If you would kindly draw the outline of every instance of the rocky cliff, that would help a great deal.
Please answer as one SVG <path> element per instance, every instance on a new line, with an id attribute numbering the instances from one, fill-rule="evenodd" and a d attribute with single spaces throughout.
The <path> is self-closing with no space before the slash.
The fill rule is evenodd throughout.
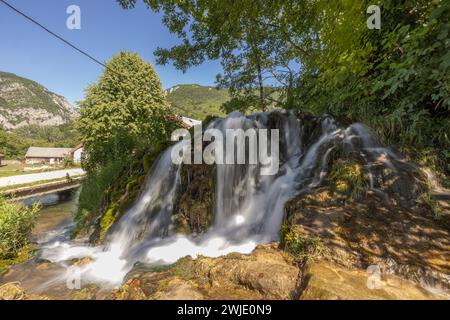
<path id="1" fill-rule="evenodd" d="M 0 126 L 7 130 L 13 130 L 30 124 L 49 125 L 58 125 L 65 124 L 73 118 L 77 116 L 77 111 L 69 104 L 65 98 L 50 91 L 41 85 L 29 79 L 23 78 L 11 73 L 0 72 Z"/>

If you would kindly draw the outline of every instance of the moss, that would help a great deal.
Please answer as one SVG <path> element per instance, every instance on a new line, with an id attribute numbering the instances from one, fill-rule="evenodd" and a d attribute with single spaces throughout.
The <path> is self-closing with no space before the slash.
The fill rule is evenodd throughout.
<path id="1" fill-rule="evenodd" d="M 342 195 L 348 196 L 352 199 L 360 199 L 364 194 L 366 190 L 366 180 L 363 168 L 360 164 L 355 161 L 349 160 L 344 160 L 340 159 L 335 161 L 333 165 L 332 170 L 329 176 L 329 180 L 332 190 Z"/>
<path id="2" fill-rule="evenodd" d="M 135 171 L 139 170 L 141 166 L 141 163 L 138 161 L 134 160 L 134 162 L 133 160 L 130 166 L 130 170 L 134 172 Z"/>
<path id="3" fill-rule="evenodd" d="M 77 291 L 71 295 L 71 300 L 94 300 L 96 297 L 96 293 L 98 290 L 99 289 L 94 286 L 91 286 L 84 288 L 81 290 Z"/>
<path id="4" fill-rule="evenodd" d="M 116 220 L 115 213 L 116 215 L 116 207 L 113 205 L 107 210 L 101 219 L 100 224 L 101 229 L 100 234 L 100 239 L 104 239 L 108 231 L 112 226 Z"/>
<path id="5" fill-rule="evenodd" d="M 430 209 L 434 216 L 437 220 L 443 219 L 446 216 L 444 208 L 439 204 L 439 202 L 433 199 L 429 191 L 422 193 L 420 197 L 419 196 L 419 201 L 424 204 Z"/>
<path id="6" fill-rule="evenodd" d="M 137 186 L 139 186 L 139 179 L 135 177 L 132 177 L 132 180 L 126 184 L 126 188 L 125 188 L 127 192 L 129 192 L 135 188 Z"/>
<path id="7" fill-rule="evenodd" d="M 30 244 L 23 246 L 22 248 L 17 254 L 15 257 L 8 259 L 0 260 L 0 275 L 8 271 L 10 267 L 19 264 L 23 263 L 31 259 L 36 251 L 38 250 L 37 246 Z"/>
<path id="8" fill-rule="evenodd" d="M 309 238 L 302 236 L 300 229 L 297 225 L 289 226 L 284 223 L 280 229 L 280 234 L 284 248 L 288 252 L 293 255 L 301 262 L 305 262 L 310 258 L 315 257 L 321 254 L 322 250 L 322 246 L 321 241 L 319 237 Z"/>
<path id="9" fill-rule="evenodd" d="M 195 277 L 195 271 L 193 259 L 189 256 L 188 256 L 178 260 L 177 262 L 172 265 L 171 264 L 170 271 L 171 275 L 179 277 L 187 280 L 192 279 Z"/>
<path id="10" fill-rule="evenodd" d="M 145 172 L 149 172 L 153 164 L 155 158 L 153 154 L 147 154 L 143 157 L 142 161 L 143 167 Z"/>

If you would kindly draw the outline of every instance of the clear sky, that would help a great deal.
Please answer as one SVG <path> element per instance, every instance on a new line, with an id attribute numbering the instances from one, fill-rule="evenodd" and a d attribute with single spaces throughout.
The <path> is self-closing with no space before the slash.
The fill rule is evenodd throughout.
<path id="1" fill-rule="evenodd" d="M 180 42 L 175 35 L 170 34 L 161 21 L 161 15 L 153 12 L 140 3 L 134 10 L 123 10 L 115 0 L 6 0 L 12 5 L 101 61 L 105 61 L 121 50 L 136 51 L 147 61 L 153 62 L 165 89 L 182 83 L 195 83 L 213 86 L 216 74 L 222 70 L 218 61 L 209 61 L 201 66 L 190 69 L 185 75 L 171 65 L 161 66 L 155 64 L 154 50 L 158 47 L 170 47 Z M 88 84 L 96 81 L 103 68 L 87 58 L 16 13 L 0 2 L 0 71 L 11 72 L 38 82 L 57 94 L 63 95 L 74 105 L 74 101 L 83 99 L 84 89 Z M 68 30 L 65 22 L 69 16 L 66 12 L 68 5 L 77 4 L 81 9 L 81 30 Z"/>

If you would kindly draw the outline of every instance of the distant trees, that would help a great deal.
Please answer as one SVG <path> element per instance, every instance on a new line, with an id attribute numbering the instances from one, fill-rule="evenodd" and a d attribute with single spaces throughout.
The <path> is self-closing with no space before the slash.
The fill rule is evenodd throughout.
<path id="1" fill-rule="evenodd" d="M 70 148 L 75 146 L 80 143 L 80 138 L 78 132 L 74 129 L 74 124 L 72 122 L 57 126 L 47 126 L 31 125 L 22 127 L 12 131 L 7 131 L 0 129 L 0 153 L 4 154 L 7 159 L 20 159 L 24 157 L 27 150 L 30 146 L 43 147 L 65 147 Z"/>
<path id="2" fill-rule="evenodd" d="M 150 63 L 145 62 L 138 54 L 130 52 L 121 52 L 106 63 L 106 67 L 98 82 L 89 86 L 86 90 L 85 100 L 78 102 L 80 109 L 80 117 L 77 123 L 77 127 L 80 133 L 86 155 L 85 167 L 89 172 L 105 165 L 112 159 L 129 157 L 135 148 L 149 146 L 167 138 L 168 134 L 167 119 L 168 106 L 166 102 L 163 90 L 158 76 Z"/>

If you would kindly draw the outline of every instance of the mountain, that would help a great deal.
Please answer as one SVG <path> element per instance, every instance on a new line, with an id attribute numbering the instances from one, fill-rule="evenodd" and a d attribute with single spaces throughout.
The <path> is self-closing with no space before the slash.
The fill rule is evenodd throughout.
<path id="1" fill-rule="evenodd" d="M 37 124 L 43 126 L 59 125 L 67 123 L 78 114 L 77 110 L 70 105 L 65 98 L 50 91 L 41 85 L 31 80 L 16 75 L 11 73 L 0 72 L 0 126 L 7 130 L 11 130 L 33 124 Z"/>
<path id="2" fill-rule="evenodd" d="M 230 99 L 228 90 L 224 89 L 217 89 L 214 87 L 203 86 L 194 84 L 186 84 L 182 85 L 178 85 L 166 90 L 166 95 L 173 108 L 175 113 L 180 116 L 183 116 L 199 120 L 203 120 L 207 115 L 222 116 L 226 115 L 219 109 L 222 104 Z"/>

